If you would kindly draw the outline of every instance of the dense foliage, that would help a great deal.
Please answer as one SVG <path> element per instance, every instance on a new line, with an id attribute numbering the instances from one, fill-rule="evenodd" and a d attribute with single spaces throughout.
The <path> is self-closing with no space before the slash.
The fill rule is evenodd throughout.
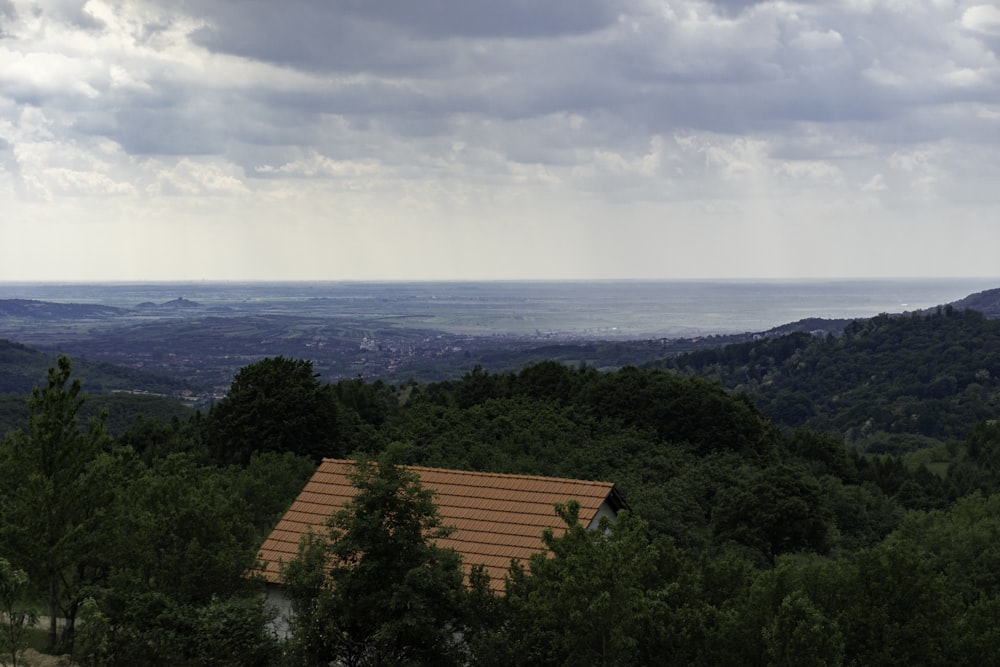
<path id="1" fill-rule="evenodd" d="M 74 366 L 86 376 L 88 386 L 93 393 L 107 393 L 118 390 L 123 391 L 141 390 L 156 394 L 171 394 L 181 390 L 194 388 L 190 383 L 179 379 L 104 362 L 81 361 L 74 361 Z M 0 339 L 0 395 L 14 393 L 24 394 L 29 392 L 45 374 L 48 367 L 57 361 L 55 356 L 7 339 Z"/>
<path id="2" fill-rule="evenodd" d="M 105 482 L 102 468 L 93 465 L 109 442 L 100 419 L 92 419 L 85 431 L 79 427 L 78 414 L 85 400 L 78 377 L 71 380 L 72 368 L 69 359 L 61 356 L 57 365 L 49 369 L 47 386 L 33 391 L 28 403 L 28 431 L 15 433 L 6 439 L 0 451 L 0 491 L 4 495 L 0 507 L 0 538 L 11 558 L 28 572 L 33 581 L 46 583 L 49 623 L 49 647 L 71 642 L 76 613 L 83 596 L 83 590 L 91 581 L 95 556 L 100 551 L 98 512 L 109 503 L 111 490 Z M 57 636 L 57 622 L 60 616 L 66 621 L 61 638 Z"/>
<path id="3" fill-rule="evenodd" d="M 48 622 L 50 650 L 73 651 L 85 664 L 130 665 L 272 664 L 278 654 L 276 640 L 265 632 L 268 615 L 254 585 L 243 576 L 254 565 L 257 546 L 314 469 L 310 461 L 288 454 L 263 454 L 252 458 L 247 466 L 218 467 L 206 464 L 207 457 L 189 437 L 197 428 L 147 422 L 141 429 L 153 439 L 169 444 L 158 450 L 152 443 L 145 459 L 129 446 L 108 436 L 99 417 L 82 429 L 77 416 L 87 399 L 68 359 L 62 356 L 49 372 L 47 387 L 36 389 L 30 398 L 26 429 L 6 436 L 0 447 L 0 554 L 29 575 L 34 598 L 43 603 Z M 217 654 L 224 646 L 225 660 Z"/>
<path id="4" fill-rule="evenodd" d="M 27 602 L 27 598 L 29 579 L 27 573 L 22 570 L 14 568 L 6 559 L 0 558 L 0 656 L 9 667 L 17 667 L 27 643 L 27 636 L 30 626 L 37 622 L 37 616 Z"/>
<path id="5" fill-rule="evenodd" d="M 921 400 L 954 401 L 918 384 L 952 373 L 963 394 L 994 391 L 993 336 L 981 317 L 944 311 L 928 316 L 878 319 L 852 327 L 840 339 L 779 338 L 685 362 L 686 371 L 713 369 L 722 381 L 739 366 L 745 393 L 731 393 L 720 383 L 664 369 L 626 367 L 609 373 L 545 361 L 512 373 L 494 374 L 477 367 L 456 381 L 395 386 L 357 380 L 320 384 L 308 362 L 276 358 L 246 367 L 227 398 L 206 416 L 139 419 L 115 438 L 99 417 L 84 426 L 78 417 L 87 402 L 68 360 L 59 359 L 16 430 L 0 444 L 0 557 L 28 575 L 35 600 L 53 600 L 68 632 L 54 638 L 86 665 L 303 665 L 338 659 L 352 664 L 471 664 L 884 665 L 988 664 L 1000 647 L 994 620 L 1000 612 L 1000 522 L 1000 422 L 992 399 L 962 413 L 947 442 L 927 433 L 929 448 L 903 457 L 844 446 L 846 416 L 825 416 L 824 428 L 786 428 L 769 420 L 766 388 L 795 378 L 817 421 L 821 413 L 806 380 L 809 368 L 836 385 L 851 414 L 900 401 L 903 394 L 878 397 L 872 388 L 894 383 Z M 441 527 L 431 498 L 398 463 L 614 481 L 631 506 L 617 521 L 591 533 L 578 526 L 573 502 L 554 509 L 568 522 L 566 534 L 542 536 L 549 553 L 511 571 L 499 596 L 477 571 L 463 581 L 457 557 L 432 544 Z M 255 584 L 247 578 L 260 542 L 301 488 L 320 456 L 371 456 L 354 481 L 360 496 L 304 549 L 290 572 L 298 607 L 293 637 L 284 643 L 267 631 L 269 615 Z M 966 351 L 964 361 L 933 345 L 936 366 L 911 368 L 888 342 L 920 333 Z M 982 368 L 978 383 L 964 384 L 963 363 Z M 857 355 L 870 346 L 867 377 Z"/>
<path id="6" fill-rule="evenodd" d="M 715 380 L 729 388 L 750 394 L 766 416 L 783 425 L 839 433 L 850 443 L 872 453 L 897 453 L 926 446 L 930 443 L 965 438 L 976 423 L 995 416 L 1000 405 L 1000 321 L 987 319 L 975 311 L 946 307 L 933 312 L 899 316 L 884 315 L 850 323 L 841 336 L 814 337 L 804 333 L 696 352 L 663 361 L 659 365 Z"/>
<path id="7" fill-rule="evenodd" d="M 210 410 L 204 426 L 206 443 L 214 459 L 221 463 L 247 463 L 254 452 L 291 452 L 310 456 L 317 461 L 325 454 L 340 453 L 337 407 L 329 386 L 321 384 L 309 361 L 288 359 L 279 356 L 250 364 L 237 373 L 227 396 Z"/>
<path id="8" fill-rule="evenodd" d="M 74 368 L 87 378 L 88 391 L 93 395 L 81 407 L 78 415 L 81 426 L 85 427 L 88 420 L 107 412 L 104 423 L 106 431 L 116 435 L 128 429 L 137 418 L 165 421 L 175 416 L 185 421 L 192 416 L 193 410 L 169 395 L 190 387 L 185 382 L 106 363 L 73 362 Z M 46 374 L 46 369 L 57 361 L 43 352 L 12 341 L 0 339 L 0 436 L 23 427 L 25 398 Z"/>

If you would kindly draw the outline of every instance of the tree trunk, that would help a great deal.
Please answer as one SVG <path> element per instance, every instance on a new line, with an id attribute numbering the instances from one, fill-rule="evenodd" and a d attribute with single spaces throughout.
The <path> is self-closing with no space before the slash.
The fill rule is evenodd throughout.
<path id="1" fill-rule="evenodd" d="M 49 610 L 48 645 L 48 650 L 54 652 L 57 647 L 58 636 L 57 629 L 58 606 L 57 583 L 57 574 L 51 569 L 48 574 L 49 584 L 49 598 L 48 602 Z"/>
<path id="2" fill-rule="evenodd" d="M 60 640 L 60 647 L 62 651 L 67 651 L 72 646 L 75 635 L 75 620 L 80 606 L 79 602 L 74 601 L 68 608 L 64 610 L 65 614 L 64 619 L 65 621 Z"/>

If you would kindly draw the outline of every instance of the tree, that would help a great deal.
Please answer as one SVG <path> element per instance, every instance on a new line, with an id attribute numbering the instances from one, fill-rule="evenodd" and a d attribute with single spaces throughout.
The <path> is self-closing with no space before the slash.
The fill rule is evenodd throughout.
<path id="1" fill-rule="evenodd" d="M 253 565 L 259 532 L 251 522 L 252 513 L 243 497 L 233 470 L 200 465 L 184 454 L 173 454 L 148 466 L 138 463 L 123 482 L 111 509 L 116 522 L 105 533 L 105 549 L 113 563 L 114 589 L 110 596 L 127 616 L 137 611 L 134 596 L 160 596 L 180 605 L 207 603 L 213 596 L 229 596 L 240 591 L 246 583 L 242 574 Z M 119 620 L 121 615 L 114 613 L 112 619 Z M 133 596 L 120 601 L 120 596 Z"/>
<path id="2" fill-rule="evenodd" d="M 843 664 L 844 642 L 838 627 L 818 610 L 802 591 L 794 591 L 783 599 L 771 623 L 764 631 L 764 640 L 770 660 L 769 667 L 825 667 Z"/>
<path id="3" fill-rule="evenodd" d="M 597 530 L 589 530 L 579 522 L 579 504 L 573 501 L 555 508 L 568 527 L 560 536 L 547 529 L 542 538 L 548 550 L 534 555 L 529 564 L 530 573 L 513 566 L 507 588 L 507 621 L 490 644 L 493 664 L 524 665 L 576 665 L 695 664 L 707 629 L 710 610 L 702 600 L 698 574 L 680 551 L 666 538 L 649 539 L 647 523 L 626 511 L 621 513 L 613 524 L 605 517 Z M 477 662 L 486 665 L 491 656 L 477 656 Z"/>
<path id="4" fill-rule="evenodd" d="M 20 654 L 25 647 L 27 629 L 35 623 L 37 618 L 33 611 L 23 604 L 29 582 L 27 574 L 22 570 L 12 567 L 6 559 L 0 558 L 0 653 L 5 657 L 10 656 L 10 667 L 17 667 Z"/>
<path id="5" fill-rule="evenodd" d="M 625 367 L 613 373 L 597 376 L 582 389 L 580 401 L 588 404 L 593 411 L 607 418 L 618 419 L 622 424 L 652 430 L 662 440 L 680 443 L 685 442 L 698 454 L 730 450 L 752 455 L 766 452 L 771 444 L 770 426 L 745 395 L 729 395 L 722 387 L 697 378 L 684 378 L 668 371 Z"/>
<path id="6" fill-rule="evenodd" d="M 110 631 L 104 641 L 110 665 L 144 664 L 149 666 L 227 664 L 263 665 L 273 649 L 273 637 L 266 629 L 267 617 L 255 585 L 244 575 L 253 568 L 264 524 L 270 529 L 275 511 L 280 497 L 303 461 L 291 455 L 255 457 L 249 467 L 202 465 L 190 454 L 175 453 L 147 465 L 128 452 L 122 455 L 116 497 L 109 510 L 115 521 L 103 532 L 103 550 L 109 563 L 107 585 L 93 592 L 101 614 Z M 263 500 L 256 497 L 266 487 Z"/>
<path id="7" fill-rule="evenodd" d="M 280 356 L 264 359 L 241 369 L 235 376 L 227 396 L 212 408 L 205 423 L 206 442 L 217 462 L 247 464 L 254 452 L 290 452 L 307 455 L 317 461 L 323 457 L 343 455 L 345 451 L 338 435 L 338 410 L 334 394 L 329 385 L 321 384 L 310 361 L 289 359 Z"/>
<path id="8" fill-rule="evenodd" d="M 109 503 L 110 489 L 98 479 L 95 464 L 110 442 L 100 418 L 91 419 L 86 430 L 80 428 L 78 414 L 86 398 L 77 377 L 71 381 L 72 367 L 69 357 L 59 356 L 56 366 L 49 368 L 47 387 L 34 389 L 28 402 L 29 411 L 28 432 L 15 432 L 6 438 L 0 450 L 0 490 L 0 538 L 8 554 L 27 571 L 33 582 L 45 585 L 49 616 L 49 644 L 52 649 L 58 646 L 57 618 L 64 617 L 63 643 L 72 641 L 76 613 L 84 598 L 80 591 L 87 581 L 99 575 L 100 563 L 95 560 L 101 549 L 95 542 L 103 510 Z"/>
<path id="9" fill-rule="evenodd" d="M 460 664 L 465 593 L 460 558 L 454 550 L 437 547 L 433 541 L 448 534 L 432 501 L 432 492 L 422 488 L 416 475 L 399 465 L 403 452 L 394 446 L 376 460 L 360 460 L 350 478 L 358 493 L 331 519 L 328 536 L 314 536 L 303 544 L 299 557 L 290 563 L 284 574 L 292 592 L 295 615 L 293 626 L 295 646 L 303 663 L 310 665 L 334 662 L 351 667 L 365 665 Z"/>
<path id="10" fill-rule="evenodd" d="M 870 665 L 932 665 L 951 664 L 958 648 L 958 622 L 962 609 L 959 598 L 946 575 L 934 570 L 934 566 L 924 556 L 890 540 L 876 547 L 860 551 L 840 567 L 836 593 L 839 598 L 837 613 L 826 612 L 826 616 L 835 620 L 844 637 L 845 664 Z"/>
<path id="11" fill-rule="evenodd" d="M 765 561 L 773 564 L 775 556 L 785 553 L 807 550 L 822 553 L 827 551 L 832 518 L 816 479 L 801 467 L 779 464 L 761 470 L 745 481 L 720 493 L 713 519 L 717 539 L 728 539 L 758 550 Z"/>

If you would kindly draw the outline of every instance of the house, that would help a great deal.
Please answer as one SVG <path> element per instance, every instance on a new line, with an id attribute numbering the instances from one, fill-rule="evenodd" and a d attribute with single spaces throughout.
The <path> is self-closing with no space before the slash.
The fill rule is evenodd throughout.
<path id="1" fill-rule="evenodd" d="M 576 500 L 580 506 L 580 521 L 589 528 L 596 528 L 602 515 L 613 519 L 627 505 L 612 483 L 526 475 L 474 472 L 413 466 L 405 467 L 417 474 L 423 487 L 434 492 L 433 501 L 445 525 L 455 529 L 452 534 L 437 541 L 438 546 L 455 549 L 461 556 L 466 573 L 475 565 L 482 565 L 490 577 L 492 588 L 500 591 L 512 560 L 526 564 L 531 555 L 546 548 L 541 538 L 544 529 L 552 529 L 557 536 L 565 531 L 566 525 L 554 510 L 554 504 Z M 268 597 L 284 612 L 288 606 L 280 592 L 282 565 L 297 557 L 299 541 L 310 529 L 318 533 L 324 532 L 329 519 L 351 499 L 356 491 L 348 478 L 354 463 L 348 460 L 325 459 L 260 548 L 258 558 L 263 565 L 261 573 L 268 585 Z"/>

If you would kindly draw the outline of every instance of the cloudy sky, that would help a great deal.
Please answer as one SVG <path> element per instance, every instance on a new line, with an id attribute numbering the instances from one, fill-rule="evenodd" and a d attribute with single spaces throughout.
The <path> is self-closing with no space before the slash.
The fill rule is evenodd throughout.
<path id="1" fill-rule="evenodd" d="M 0 0 L 0 280 L 672 278 L 763 277 L 1000 276 L 1000 5 L 996 0 L 811 0 L 807 2 L 714 0 Z"/>

